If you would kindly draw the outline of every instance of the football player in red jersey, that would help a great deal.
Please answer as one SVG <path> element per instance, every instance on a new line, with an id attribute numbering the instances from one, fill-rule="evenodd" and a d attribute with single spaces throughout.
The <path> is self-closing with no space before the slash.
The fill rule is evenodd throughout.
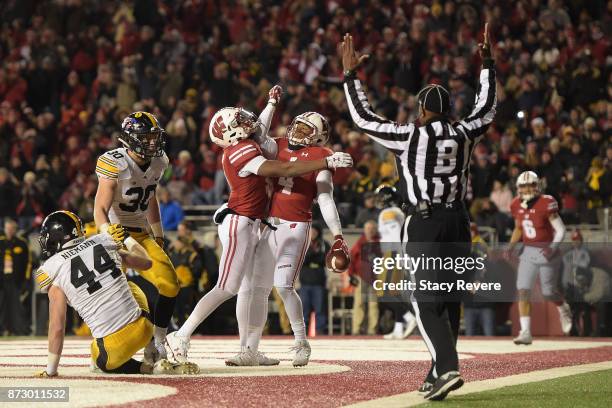
<path id="1" fill-rule="evenodd" d="M 250 280 L 256 246 L 259 240 L 260 224 L 268 215 L 268 200 L 265 177 L 297 176 L 321 170 L 352 166 L 352 158 L 347 153 L 335 153 L 330 156 L 311 161 L 285 162 L 266 159 L 263 155 L 261 149 L 253 138 L 257 133 L 266 136 L 274 107 L 265 108 L 266 119 L 261 120 L 252 113 L 240 108 L 226 107 L 215 113 L 210 123 L 210 136 L 212 141 L 223 148 L 222 164 L 230 189 L 229 202 L 215 213 L 214 220 L 218 227 L 218 234 L 223 246 L 223 250 L 220 260 L 220 272 L 216 286 L 201 299 L 187 320 L 179 330 L 168 335 L 167 342 L 177 362 L 186 361 L 190 336 L 204 319 L 222 303 L 237 294 L 243 278 Z"/>
<path id="2" fill-rule="evenodd" d="M 299 176 L 284 175 L 276 180 L 272 197 L 269 224 L 273 226 L 264 230 L 257 250 L 252 282 L 244 282 L 239 292 L 237 310 L 242 350 L 238 355 L 227 360 L 225 364 L 237 366 L 253 365 L 253 353 L 257 351 L 261 334 L 267 318 L 267 307 L 270 291 L 274 285 L 283 301 L 295 338 L 293 366 L 307 366 L 312 351 L 306 337 L 306 327 L 302 303 L 295 286 L 309 243 L 309 234 L 312 222 L 312 202 L 317 201 L 324 219 L 334 237 L 333 248 L 346 248 L 338 213 L 333 198 L 332 170 L 323 169 Z M 331 156 L 333 152 L 323 146 L 329 138 L 329 124 L 323 116 L 315 112 L 306 112 L 295 117 L 287 131 L 287 137 L 279 139 L 261 138 L 257 140 L 271 156 L 284 163 L 303 163 Z M 282 91 L 277 85 L 270 92 L 270 99 L 278 100 Z M 245 307 L 247 296 L 250 300 L 249 307 Z"/>
<path id="3" fill-rule="evenodd" d="M 513 343 L 527 345 L 532 343 L 532 337 L 530 329 L 530 292 L 539 272 L 543 297 L 557 304 L 563 333 L 568 334 L 571 328 L 571 311 L 558 289 L 555 272 L 557 268 L 558 246 L 563 239 L 565 232 L 565 226 L 558 213 L 558 204 L 552 196 L 540 194 L 538 175 L 531 171 L 525 171 L 519 175 L 516 183 L 518 195 L 511 203 L 511 211 L 515 222 L 515 226 L 510 243 L 510 252 L 521 239 L 524 245 L 519 261 L 517 279 L 517 288 L 519 295 L 520 332 Z"/>

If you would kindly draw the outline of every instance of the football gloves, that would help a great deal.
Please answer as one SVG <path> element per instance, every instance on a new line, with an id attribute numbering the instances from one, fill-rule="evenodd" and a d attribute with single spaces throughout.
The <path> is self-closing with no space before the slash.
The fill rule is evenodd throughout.
<path id="1" fill-rule="evenodd" d="M 335 152 L 330 156 L 326 157 L 327 168 L 330 169 L 344 168 L 353 166 L 353 160 L 350 154 L 341 152 Z"/>
<path id="2" fill-rule="evenodd" d="M 108 227 L 107 232 L 113 239 L 118 245 L 123 246 L 125 240 L 129 235 L 125 229 L 121 224 L 110 224 Z"/>
<path id="3" fill-rule="evenodd" d="M 268 102 L 272 104 L 273 105 L 277 105 L 280 101 L 283 91 L 282 87 L 278 85 L 273 86 L 269 91 L 269 98 Z"/>

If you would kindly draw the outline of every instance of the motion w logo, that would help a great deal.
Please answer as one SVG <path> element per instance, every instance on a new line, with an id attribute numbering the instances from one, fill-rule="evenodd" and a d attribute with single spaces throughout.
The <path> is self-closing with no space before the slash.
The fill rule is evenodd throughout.
<path id="1" fill-rule="evenodd" d="M 212 128 L 212 132 L 215 137 L 219 139 L 223 139 L 223 133 L 227 128 L 224 122 L 223 121 L 223 117 L 219 116 L 214 123 Z"/>

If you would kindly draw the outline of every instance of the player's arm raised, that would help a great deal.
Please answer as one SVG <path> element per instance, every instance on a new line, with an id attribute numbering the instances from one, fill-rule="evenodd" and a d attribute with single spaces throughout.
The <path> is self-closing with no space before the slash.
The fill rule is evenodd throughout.
<path id="1" fill-rule="evenodd" d="M 255 132 L 254 139 L 261 148 L 261 149 L 266 159 L 273 159 L 277 157 L 278 149 L 277 143 L 273 138 L 269 137 L 269 132 L 273 116 L 277 105 L 280 101 L 282 93 L 282 87 L 276 85 L 270 89 L 268 102 L 266 106 L 259 116 L 260 128 Z"/>
<path id="2" fill-rule="evenodd" d="M 249 171 L 260 176 L 269 177 L 294 177 L 309 173 L 314 171 L 347 167 L 352 167 L 353 163 L 352 157 L 346 153 L 337 152 L 323 159 L 307 161 L 284 162 L 272 160 L 260 160 L 259 163 L 253 163 L 253 170 L 246 168 L 252 163 L 250 162 L 245 166 L 245 170 Z"/>
<path id="3" fill-rule="evenodd" d="M 37 373 L 37 376 L 44 377 L 53 377 L 58 375 L 57 371 L 63 347 L 67 306 L 66 296 L 60 288 L 56 286 L 50 286 L 48 291 L 49 303 L 49 316 L 48 339 L 48 361 L 46 370 Z"/>

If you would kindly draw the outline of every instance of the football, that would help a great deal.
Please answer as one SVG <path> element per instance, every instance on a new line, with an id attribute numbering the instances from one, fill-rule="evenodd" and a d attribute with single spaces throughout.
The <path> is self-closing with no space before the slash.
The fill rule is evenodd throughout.
<path id="1" fill-rule="evenodd" d="M 349 254 L 348 249 L 345 242 L 342 238 L 336 238 L 336 239 L 332 247 L 329 251 L 326 256 L 326 264 L 327 268 L 336 273 L 341 273 L 347 270 L 350 264 L 350 258 Z"/>

